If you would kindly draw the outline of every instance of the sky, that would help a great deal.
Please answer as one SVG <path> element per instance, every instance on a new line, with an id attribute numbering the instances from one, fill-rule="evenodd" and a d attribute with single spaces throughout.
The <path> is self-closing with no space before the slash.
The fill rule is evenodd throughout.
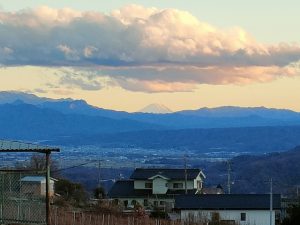
<path id="1" fill-rule="evenodd" d="M 0 0 L 0 91 L 21 91 L 45 97 L 83 99 L 93 105 L 104 108 L 129 111 L 136 111 L 151 103 L 163 104 L 172 110 L 192 109 L 230 105 L 247 107 L 260 106 L 291 109 L 300 112 L 300 29 L 299 1 L 261 1 L 255 0 L 248 2 L 234 0 L 220 1 L 215 0 L 205 1 L 154 0 L 150 1 L 118 1 L 70 1 L 64 0 L 56 1 L 44 0 L 36 1 Z"/>

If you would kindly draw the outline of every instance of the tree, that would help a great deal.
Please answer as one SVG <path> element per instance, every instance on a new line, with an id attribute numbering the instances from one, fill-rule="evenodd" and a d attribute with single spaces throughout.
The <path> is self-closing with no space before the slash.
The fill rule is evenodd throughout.
<path id="1" fill-rule="evenodd" d="M 32 155 L 29 162 L 29 165 L 26 166 L 29 168 L 35 170 L 46 170 L 46 158 L 44 154 L 36 153 Z M 53 160 L 50 156 L 50 162 L 49 160 L 51 176 L 59 177 L 60 175 L 59 171 L 58 170 L 59 167 L 57 161 Z"/>
<path id="2" fill-rule="evenodd" d="M 59 179 L 55 184 L 55 193 L 59 194 L 64 200 L 76 205 L 77 206 L 81 206 L 85 204 L 87 200 L 88 197 L 86 192 L 84 188 L 81 184 L 77 183 L 74 183 L 68 180 L 64 179 Z"/>
<path id="3" fill-rule="evenodd" d="M 97 199 L 101 199 L 105 197 L 105 189 L 102 187 L 98 187 L 94 189 L 94 197 Z"/>
<path id="4" fill-rule="evenodd" d="M 299 202 L 297 204 L 291 205 L 293 206 L 288 207 L 287 212 L 288 215 L 287 218 L 284 219 L 282 225 L 298 225 L 300 220 L 300 199 Z"/>

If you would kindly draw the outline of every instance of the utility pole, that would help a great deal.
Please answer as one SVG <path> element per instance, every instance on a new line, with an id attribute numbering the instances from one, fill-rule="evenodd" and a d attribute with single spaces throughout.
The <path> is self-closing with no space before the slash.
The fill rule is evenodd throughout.
<path id="1" fill-rule="evenodd" d="M 227 162 L 227 182 L 228 194 L 231 194 L 231 163 L 229 159 Z"/>
<path id="2" fill-rule="evenodd" d="M 49 225 L 51 224 L 51 214 L 50 216 L 51 211 L 50 206 L 50 153 L 52 152 L 46 152 L 46 224 Z"/>
<path id="3" fill-rule="evenodd" d="M 272 225 L 272 218 L 273 204 L 273 181 L 271 177 L 270 180 L 270 225 Z"/>
<path id="4" fill-rule="evenodd" d="M 98 188 L 102 187 L 101 186 L 101 162 L 102 161 L 98 160 Z"/>
<path id="5" fill-rule="evenodd" d="M 185 176 L 185 194 L 187 194 L 187 157 L 185 153 L 184 158 L 184 166 L 185 170 L 184 168 Z"/>

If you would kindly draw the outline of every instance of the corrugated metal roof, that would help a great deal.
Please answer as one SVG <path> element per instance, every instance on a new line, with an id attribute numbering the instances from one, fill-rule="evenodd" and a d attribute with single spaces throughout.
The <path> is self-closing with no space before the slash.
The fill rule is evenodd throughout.
<path id="1" fill-rule="evenodd" d="M 24 182 L 41 182 L 46 181 L 46 177 L 44 176 L 26 176 L 22 178 L 21 181 Z M 53 182 L 55 179 L 51 178 L 50 178 Z"/>
<path id="2" fill-rule="evenodd" d="M 195 209 L 212 210 L 228 210 L 241 209 L 256 210 L 254 209 L 260 210 L 264 209 L 266 210 L 270 208 L 270 194 L 208 194 L 206 195 L 183 195 L 175 197 L 175 209 L 190 209 L 197 210 Z M 278 194 L 273 194 L 273 209 L 281 209 L 281 196 Z"/>
<path id="3" fill-rule="evenodd" d="M 59 152 L 60 150 L 59 148 L 47 146 L 37 145 L 39 144 L 26 143 L 17 141 L 1 140 L 0 141 L 0 152 L 49 152 L 54 151 Z"/>
<path id="4" fill-rule="evenodd" d="M 185 178 L 185 169 L 172 169 L 154 168 L 137 168 L 133 173 L 130 178 L 136 180 L 145 180 L 157 175 L 160 175 L 164 177 L 169 179 L 180 180 L 184 180 Z M 190 180 L 194 179 L 198 176 L 201 171 L 200 169 L 187 169 L 187 179 Z"/>
<path id="5" fill-rule="evenodd" d="M 47 179 L 43 176 L 26 176 L 22 178 L 21 181 L 26 182 L 41 182 L 46 180 Z"/>

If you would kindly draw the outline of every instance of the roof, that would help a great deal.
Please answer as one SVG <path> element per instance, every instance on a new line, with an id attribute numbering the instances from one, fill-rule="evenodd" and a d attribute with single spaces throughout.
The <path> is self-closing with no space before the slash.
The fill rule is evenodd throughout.
<path id="1" fill-rule="evenodd" d="M 160 196 L 167 197 L 169 194 L 169 197 L 174 197 L 174 195 L 178 195 L 183 194 L 185 190 L 168 190 L 166 194 L 159 194 L 161 195 L 152 194 L 152 189 L 134 189 L 134 180 L 119 180 L 114 184 L 108 193 L 108 196 L 112 198 L 120 198 L 137 197 L 141 197 Z M 190 194 L 195 194 L 197 190 L 188 190 L 189 195 Z"/>
<path id="2" fill-rule="evenodd" d="M 222 188 L 214 187 L 204 187 L 203 189 L 202 187 L 201 193 L 204 194 L 224 194 L 224 190 Z"/>
<path id="3" fill-rule="evenodd" d="M 22 178 L 21 181 L 24 182 L 42 182 L 46 180 L 46 177 L 44 176 L 26 176 Z M 54 181 L 57 179 L 49 178 Z"/>
<path id="4" fill-rule="evenodd" d="M 134 189 L 134 181 L 132 180 L 118 180 L 120 181 L 116 181 L 108 193 L 108 196 L 114 198 L 131 197 L 135 196 L 136 197 L 143 196 L 147 196 L 152 194 L 152 190 L 150 189 L 144 189 L 140 190 Z"/>
<path id="5" fill-rule="evenodd" d="M 173 169 L 153 168 L 150 169 L 146 168 L 138 168 L 136 169 L 135 169 L 130 178 L 130 179 L 139 180 L 145 180 L 150 179 L 158 175 L 168 179 L 179 180 L 184 180 L 185 178 L 185 169 Z M 188 180 L 192 180 L 196 178 L 199 174 L 203 177 L 205 178 L 205 176 L 200 169 L 187 169 L 187 178 Z"/>
<path id="6" fill-rule="evenodd" d="M 60 150 L 60 149 L 55 147 L 45 146 L 29 143 L 21 142 L 17 141 L 1 140 L 0 141 L 0 152 L 39 152 L 43 153 L 55 151 L 55 152 L 59 152 Z"/>
<path id="7" fill-rule="evenodd" d="M 177 196 L 175 200 L 175 209 L 190 209 L 194 210 L 198 209 L 207 210 L 234 210 L 238 209 L 249 210 L 270 210 L 270 194 L 220 194 L 222 195 L 216 194 L 212 194 L 210 195 L 185 195 Z M 273 194 L 273 209 L 281 209 L 281 196 L 278 194 Z"/>

